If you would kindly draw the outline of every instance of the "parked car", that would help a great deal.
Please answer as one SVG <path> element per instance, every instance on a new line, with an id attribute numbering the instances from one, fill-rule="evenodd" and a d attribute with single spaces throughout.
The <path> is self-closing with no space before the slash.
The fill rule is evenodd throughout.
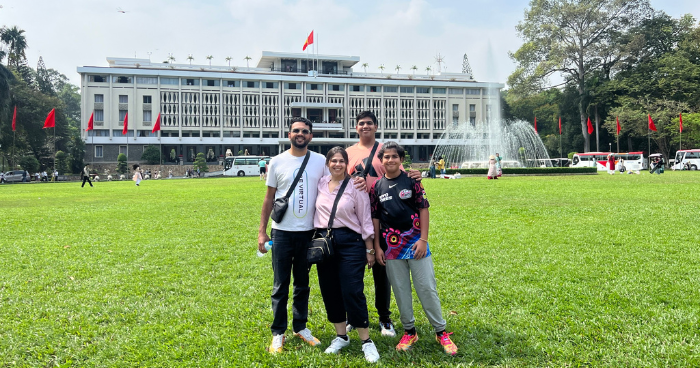
<path id="1" fill-rule="evenodd" d="M 22 178 L 23 176 L 24 170 L 12 170 L 14 171 L 9 171 L 4 174 L 4 181 L 7 182 L 22 182 Z M 27 180 L 31 180 L 29 176 L 27 176 Z"/>

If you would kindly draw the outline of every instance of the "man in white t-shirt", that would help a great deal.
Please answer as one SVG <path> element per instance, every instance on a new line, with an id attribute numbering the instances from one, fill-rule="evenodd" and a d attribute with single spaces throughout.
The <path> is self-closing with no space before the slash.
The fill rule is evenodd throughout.
<path id="1" fill-rule="evenodd" d="M 318 183 L 321 178 L 330 174 L 325 164 L 325 157 L 315 152 L 310 152 L 310 156 L 304 171 L 295 189 L 289 197 L 289 205 L 283 219 L 278 223 L 273 220 L 271 234 L 273 242 L 272 260 L 274 279 L 272 294 L 273 321 L 271 328 L 273 339 L 268 351 L 273 354 L 281 352 L 285 341 L 284 334 L 287 328 L 287 303 L 289 296 L 289 285 L 293 274 L 294 280 L 293 305 L 293 320 L 292 325 L 295 335 L 299 337 L 312 346 L 318 346 L 320 342 L 306 327 L 308 314 L 309 282 L 309 270 L 306 256 L 307 246 L 314 232 L 313 224 Z M 305 118 L 292 118 L 288 136 L 291 142 L 290 149 L 272 158 L 268 165 L 268 173 L 266 181 L 267 189 L 262 208 L 258 238 L 258 249 L 262 254 L 267 252 L 265 246 L 270 239 L 267 234 L 268 221 L 275 200 L 285 196 L 301 166 L 308 151 L 308 145 L 312 138 L 312 122 Z M 357 179 L 354 185 L 362 190 L 366 189 L 364 179 Z"/>

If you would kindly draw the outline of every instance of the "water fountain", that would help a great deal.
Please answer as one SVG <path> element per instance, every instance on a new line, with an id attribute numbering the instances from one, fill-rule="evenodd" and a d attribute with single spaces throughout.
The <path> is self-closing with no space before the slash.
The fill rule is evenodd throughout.
<path id="1" fill-rule="evenodd" d="M 552 166 L 548 153 L 539 136 L 528 122 L 522 121 L 508 121 L 500 119 L 487 119 L 487 122 L 477 122 L 473 125 L 467 122 L 449 125 L 437 143 L 434 157 L 444 156 L 450 168 L 487 168 L 489 156 L 498 153 L 502 158 L 502 167 L 529 167 Z"/>

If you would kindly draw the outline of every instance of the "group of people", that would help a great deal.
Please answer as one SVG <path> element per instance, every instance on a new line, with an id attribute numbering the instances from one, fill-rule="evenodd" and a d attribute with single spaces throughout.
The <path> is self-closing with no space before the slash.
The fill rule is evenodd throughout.
<path id="1" fill-rule="evenodd" d="M 431 158 L 429 166 L 429 173 L 430 173 L 429 177 L 432 178 L 436 178 L 436 170 L 439 171 L 441 176 L 444 176 L 446 173 L 446 164 L 444 155 L 440 156 L 437 160 L 435 157 Z"/>
<path id="2" fill-rule="evenodd" d="M 417 171 L 404 172 L 401 164 L 405 156 L 405 150 L 395 142 L 376 143 L 377 119 L 373 112 L 365 111 L 356 116 L 356 128 L 361 141 L 347 149 L 333 147 L 325 157 L 306 148 L 313 137 L 313 123 L 305 118 L 292 118 L 288 136 L 292 147 L 272 159 L 268 166 L 266 183 L 267 191 L 263 202 L 258 238 L 258 250 L 264 254 L 271 235 L 272 249 L 273 288 L 271 297 L 273 317 L 271 326 L 272 340 L 268 350 L 271 354 L 282 353 L 288 324 L 287 307 L 290 283 L 293 276 L 292 326 L 294 335 L 313 346 L 322 345 L 307 327 L 310 265 L 307 260 L 307 247 L 314 235 L 328 235 L 329 220 L 333 219 L 330 231 L 335 255 L 317 265 L 319 286 L 329 321 L 335 328 L 336 336 L 325 349 L 326 353 L 337 353 L 349 345 L 349 332 L 357 330 L 367 362 L 377 362 L 380 356 L 369 334 L 369 319 L 363 280 L 365 265 L 373 271 L 375 301 L 382 337 L 396 337 L 390 309 L 391 289 L 395 296 L 404 333 L 396 346 L 397 351 L 409 350 L 418 340 L 413 312 L 411 280 L 425 312 L 435 331 L 435 338 L 447 354 L 455 355 L 458 349 L 447 332 L 438 295 L 434 269 L 428 242 L 429 220 L 428 202 Z M 267 225 L 275 202 L 288 197 L 288 207 L 279 222 L 273 220 L 271 234 L 267 235 Z"/>

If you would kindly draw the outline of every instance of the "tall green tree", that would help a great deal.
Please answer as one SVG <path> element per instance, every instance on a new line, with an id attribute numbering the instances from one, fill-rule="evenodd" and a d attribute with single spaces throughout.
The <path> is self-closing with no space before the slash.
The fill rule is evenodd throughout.
<path id="1" fill-rule="evenodd" d="M 8 65 L 18 67 L 22 62 L 26 60 L 25 50 L 28 47 L 26 39 L 24 35 L 25 31 L 14 26 L 11 28 L 3 27 L 0 31 L 0 41 L 1 41 L 8 46 Z"/>
<path id="2" fill-rule="evenodd" d="M 650 11 L 648 0 L 531 0 L 524 20 L 520 22 L 516 28 L 525 42 L 516 52 L 510 54 L 518 65 L 515 71 L 508 80 L 515 94 L 524 96 L 548 87 L 550 76 L 560 74 L 576 86 L 578 94 L 578 106 L 581 128 L 584 139 L 584 151 L 590 151 L 590 138 L 587 131 L 587 97 L 586 80 L 591 73 L 600 69 L 607 62 L 616 59 L 613 55 L 619 51 L 613 41 L 621 33 L 639 23 Z"/>

